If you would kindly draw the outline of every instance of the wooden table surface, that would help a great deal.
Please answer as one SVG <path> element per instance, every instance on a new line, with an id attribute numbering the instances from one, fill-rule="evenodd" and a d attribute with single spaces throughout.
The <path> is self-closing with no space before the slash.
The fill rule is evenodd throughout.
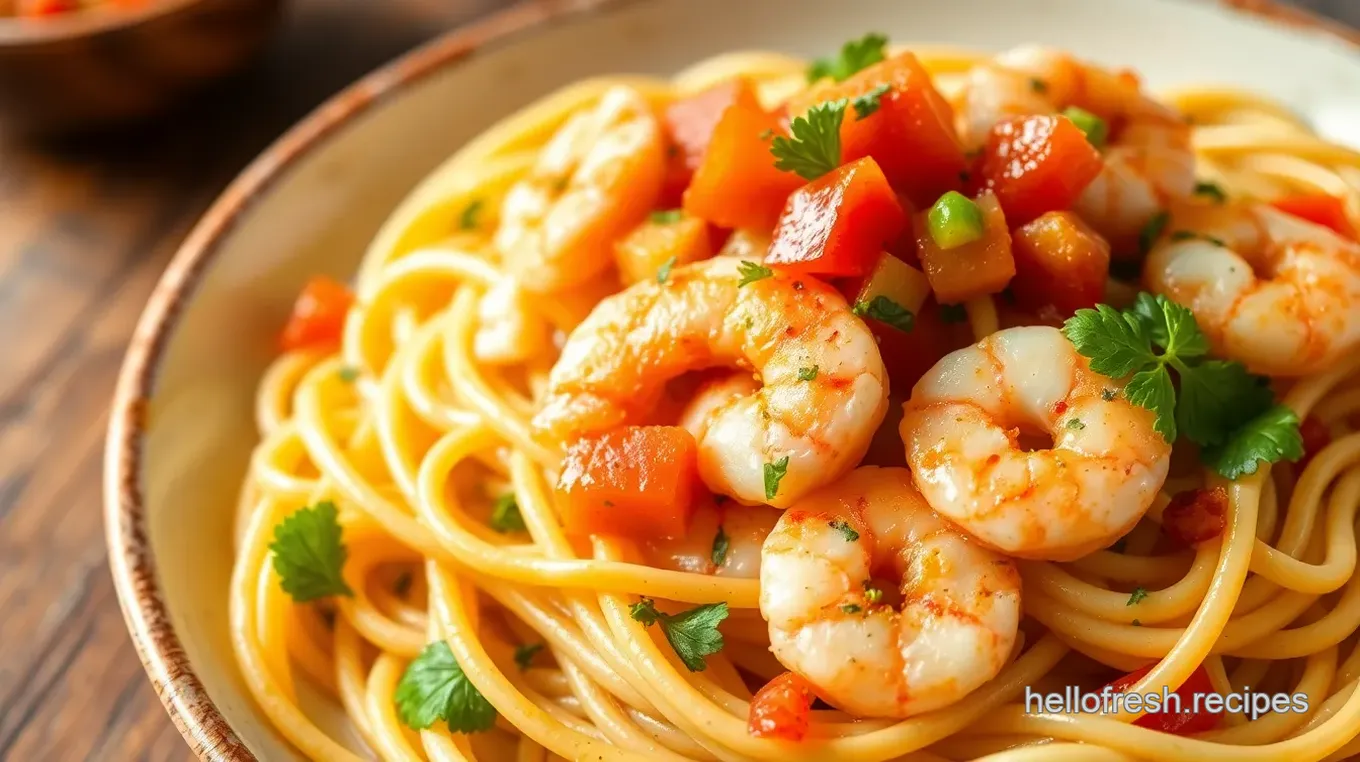
<path id="1" fill-rule="evenodd" d="M 167 118 L 133 131 L 52 145 L 22 143 L 0 137 L 0 760 L 186 760 L 191 756 L 147 682 L 125 630 L 107 568 L 101 517 L 101 468 L 107 404 L 127 338 L 155 281 L 185 233 L 229 179 L 270 140 L 328 95 L 380 63 L 451 26 L 504 4 L 504 0 L 294 0 L 278 36 L 257 66 Z M 1301 3 L 1360 24 L 1360 0 L 1313 0 Z"/>

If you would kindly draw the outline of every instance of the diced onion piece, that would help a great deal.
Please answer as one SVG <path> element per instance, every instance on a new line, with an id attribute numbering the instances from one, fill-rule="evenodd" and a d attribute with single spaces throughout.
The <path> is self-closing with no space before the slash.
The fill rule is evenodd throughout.
<path id="1" fill-rule="evenodd" d="M 887 253 L 882 253 L 853 298 L 852 305 L 871 304 L 878 298 L 886 298 L 914 315 L 919 311 L 931 293 L 930 283 L 925 274 L 916 268 Z"/>

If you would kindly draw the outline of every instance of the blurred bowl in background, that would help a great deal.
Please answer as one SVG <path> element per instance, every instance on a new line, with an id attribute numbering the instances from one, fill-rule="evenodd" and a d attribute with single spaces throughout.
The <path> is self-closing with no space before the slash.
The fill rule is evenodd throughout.
<path id="1" fill-rule="evenodd" d="M 42 19 L 0 17 L 0 129 L 27 134 L 82 131 L 146 117 L 168 107 L 176 98 L 238 69 L 261 48 L 279 15 L 282 0 L 150 0 L 139 9 L 96 8 Z"/>

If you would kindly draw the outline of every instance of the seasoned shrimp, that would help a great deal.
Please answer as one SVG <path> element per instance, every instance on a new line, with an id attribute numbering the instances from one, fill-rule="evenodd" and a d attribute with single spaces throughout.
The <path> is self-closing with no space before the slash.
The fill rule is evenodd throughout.
<path id="1" fill-rule="evenodd" d="M 1145 265 L 1144 278 L 1149 289 L 1189 307 L 1216 352 L 1244 363 L 1253 371 L 1274 376 L 1298 376 L 1320 371 L 1360 347 L 1360 279 L 1360 247 L 1326 228 L 1303 220 L 1260 203 L 1243 203 L 1221 206 L 1178 209 L 1168 229 L 1172 233 L 1152 251 Z"/>
<path id="2" fill-rule="evenodd" d="M 1169 201 L 1189 197 L 1195 182 L 1190 127 L 1176 112 L 1144 95 L 1133 75 L 1109 72 L 1054 49 L 1030 46 L 1013 49 L 973 68 L 968 74 L 960 117 L 968 142 L 981 146 L 993 124 L 1008 117 L 1057 112 L 1075 106 L 1103 118 L 1109 126 L 1109 139 L 1103 149 L 1104 168 L 1078 199 L 1074 210 L 1119 249 L 1128 251 L 1142 229 Z"/>
<path id="3" fill-rule="evenodd" d="M 1045 326 L 1008 328 L 942 358 L 913 388 L 900 429 L 916 484 L 934 510 L 983 543 L 1015 557 L 1068 561 L 1115 542 L 1143 516 L 1166 478 L 1171 447 L 1154 428 L 1154 414 L 1124 398 L 1121 383 L 1093 372 L 1060 330 Z M 1021 442 L 1024 435 L 1052 437 L 1051 447 L 1029 451 Z"/>
<path id="4" fill-rule="evenodd" d="M 602 301 L 569 337 L 549 377 L 548 390 L 533 423 L 537 435 L 550 443 L 645 420 L 659 399 L 667 381 L 690 371 L 716 366 L 736 366 L 760 374 L 760 389 L 719 402 L 706 415 L 697 441 L 700 476 L 711 490 L 747 503 L 785 507 L 804 494 L 848 471 L 862 456 L 887 407 L 888 380 L 874 336 L 835 290 L 820 281 L 776 274 L 742 285 L 742 263 L 732 258 L 718 258 L 675 269 L 664 284 L 646 280 Z"/>
<path id="5" fill-rule="evenodd" d="M 611 243 L 641 220 L 659 196 L 663 180 L 665 159 L 661 126 L 644 97 L 632 88 L 620 86 L 607 90 L 593 109 L 572 116 L 543 148 L 536 165 L 507 193 L 500 211 L 501 221 L 493 240 L 508 269 L 528 289 L 540 292 L 562 291 L 594 278 L 612 262 Z"/>
<path id="6" fill-rule="evenodd" d="M 678 425 L 690 432 L 697 441 L 701 440 L 707 431 L 712 417 L 734 401 L 757 393 L 760 388 L 760 383 L 753 374 L 739 371 L 710 379 L 699 386 L 680 413 Z"/>
<path id="7" fill-rule="evenodd" d="M 546 350 L 551 341 L 551 326 L 530 302 L 529 295 L 512 279 L 501 279 L 482 296 L 478 304 L 479 326 L 474 339 L 474 354 L 477 360 L 490 364 L 503 365 L 521 362 Z"/>
<path id="8" fill-rule="evenodd" d="M 808 680 L 824 700 L 857 716 L 906 717 L 950 705 L 998 674 L 1015 644 L 1020 616 L 1020 578 L 1011 560 L 973 543 L 935 516 L 912 484 L 909 471 L 901 468 L 863 467 L 797 502 L 782 516 L 762 548 L 760 611 L 768 623 L 772 652 L 784 666 Z M 899 579 L 900 606 L 887 601 L 877 580 Z"/>
<path id="9" fill-rule="evenodd" d="M 685 537 L 672 540 L 652 540 L 643 547 L 644 556 L 649 565 L 693 573 L 753 579 L 759 576 L 762 545 L 781 515 L 781 511 L 765 506 L 741 506 L 728 501 L 721 502 L 706 497 L 691 516 L 689 530 Z"/>

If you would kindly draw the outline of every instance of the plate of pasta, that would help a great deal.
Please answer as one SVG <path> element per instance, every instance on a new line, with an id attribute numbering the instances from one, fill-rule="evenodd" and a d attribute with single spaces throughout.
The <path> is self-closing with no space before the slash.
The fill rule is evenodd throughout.
<path id="1" fill-rule="evenodd" d="M 1360 751 L 1360 584 L 1355 579 L 1360 446 L 1360 53 L 1341 40 L 1202 3 L 860 3 L 787 13 L 788 4 L 629 0 L 520 6 L 413 53 L 338 96 L 260 157 L 207 215 L 160 283 L 128 353 L 110 429 L 106 504 L 112 567 L 132 635 L 171 715 L 201 758 L 218 760 L 1071 760 L 1340 759 Z"/>

